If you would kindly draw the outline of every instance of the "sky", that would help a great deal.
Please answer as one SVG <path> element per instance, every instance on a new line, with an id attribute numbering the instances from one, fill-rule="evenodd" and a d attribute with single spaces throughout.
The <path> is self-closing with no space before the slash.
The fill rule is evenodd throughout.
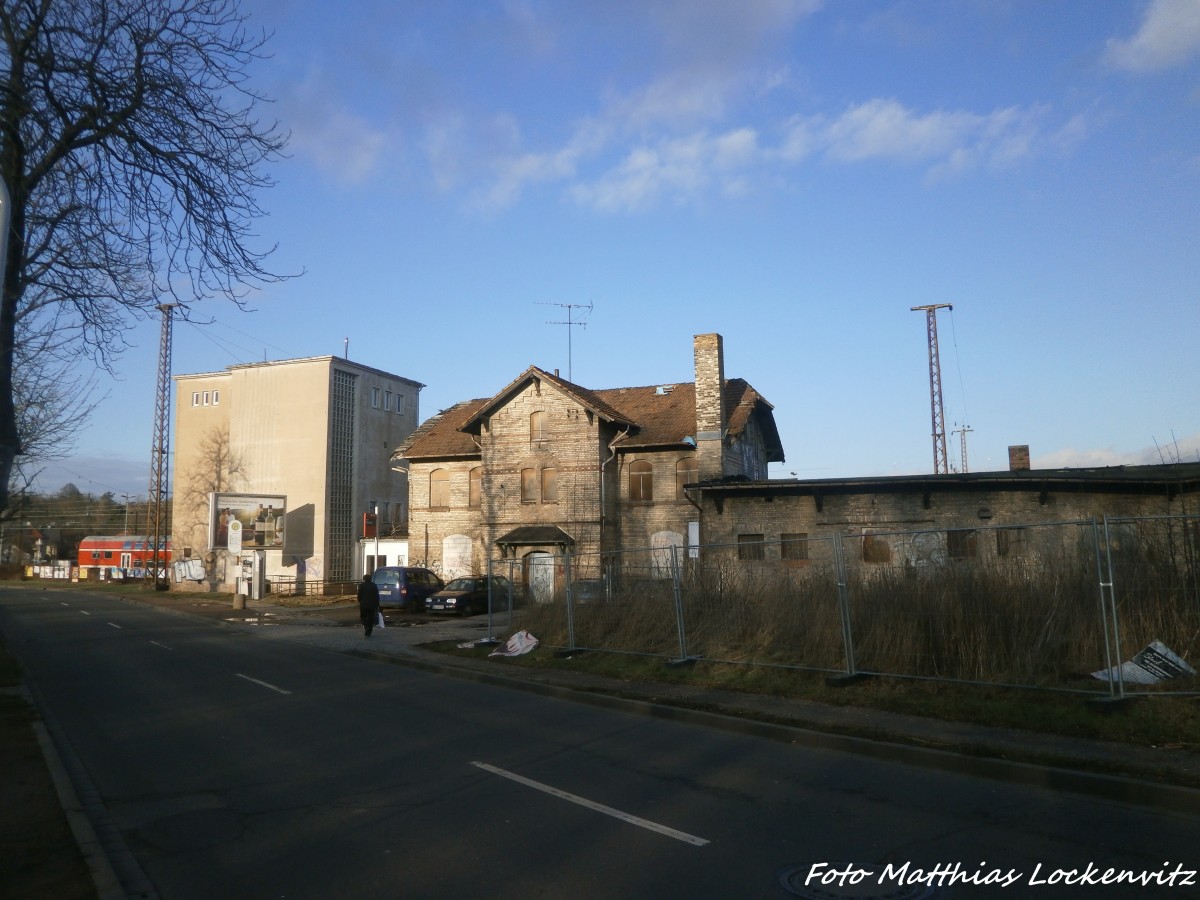
<path id="1" fill-rule="evenodd" d="M 1005 470 L 1009 445 L 1029 445 L 1035 469 L 1200 459 L 1200 0 L 608 0 L 405 0 L 242 0 L 253 25 L 271 31 L 270 57 L 252 67 L 252 85 L 274 100 L 261 111 L 291 134 L 287 158 L 272 166 L 257 230 L 277 272 L 302 274 L 253 293 L 246 313 L 223 301 L 201 301 L 173 328 L 173 373 L 210 372 L 241 362 L 335 354 L 421 382 L 422 419 L 463 399 L 491 396 L 533 364 L 593 389 L 693 381 L 692 335 L 723 334 L 726 376 L 747 379 L 773 406 L 787 462 L 771 465 L 771 478 L 827 478 L 933 472 L 927 317 L 911 307 L 950 303 L 937 314 L 945 424 L 952 470 L 963 471 L 960 432 L 967 429 L 967 471 Z M 160 322 L 138 322 L 114 374 L 98 373 L 94 409 L 67 458 L 44 466 L 39 487 L 147 495 Z"/>

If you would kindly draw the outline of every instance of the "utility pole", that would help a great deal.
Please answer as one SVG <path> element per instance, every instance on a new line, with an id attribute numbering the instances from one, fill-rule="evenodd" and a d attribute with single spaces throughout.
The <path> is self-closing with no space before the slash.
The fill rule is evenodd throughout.
<path id="1" fill-rule="evenodd" d="M 960 435 L 961 471 L 964 473 L 968 472 L 967 434 L 973 431 L 969 426 L 964 425 L 961 429 L 958 429 L 951 433 Z"/>
<path id="2" fill-rule="evenodd" d="M 952 309 L 952 304 L 934 304 L 912 307 L 909 311 L 925 311 L 927 319 L 927 328 L 928 342 L 934 466 L 934 474 L 948 474 L 949 470 L 944 418 L 941 381 L 940 360 L 937 335 L 936 312 L 940 308 Z"/>
<path id="3" fill-rule="evenodd" d="M 547 324 L 567 326 L 568 338 L 568 381 L 573 381 L 572 366 L 572 328 L 577 326 L 586 328 L 586 319 L 580 320 L 573 320 L 573 310 L 578 309 L 586 310 L 589 314 L 592 310 L 592 303 L 585 306 L 578 304 L 554 303 L 543 303 L 539 305 L 553 305 L 567 310 L 568 319 L 564 321 L 548 321 Z"/>
<path id="4" fill-rule="evenodd" d="M 149 574 L 154 583 L 155 589 L 164 590 L 169 587 L 169 579 L 159 579 L 159 569 L 166 563 L 165 543 L 169 535 L 166 512 L 168 489 L 168 465 L 172 322 L 173 309 L 179 304 L 165 303 L 156 307 L 162 314 L 154 425 L 152 439 L 151 472 L 149 488 L 150 535 L 152 543 Z"/>

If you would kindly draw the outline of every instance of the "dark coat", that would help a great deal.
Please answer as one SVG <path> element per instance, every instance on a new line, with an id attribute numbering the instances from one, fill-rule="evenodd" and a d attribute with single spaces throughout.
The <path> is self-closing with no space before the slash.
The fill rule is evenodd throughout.
<path id="1" fill-rule="evenodd" d="M 380 606 L 380 597 L 378 588 L 370 579 L 365 579 L 357 585 L 357 598 L 360 609 L 360 614 L 373 613 L 379 610 Z"/>

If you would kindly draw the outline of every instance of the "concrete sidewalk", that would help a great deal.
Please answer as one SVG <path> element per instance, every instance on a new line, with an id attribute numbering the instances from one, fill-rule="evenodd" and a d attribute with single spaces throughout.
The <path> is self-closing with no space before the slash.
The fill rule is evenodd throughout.
<path id="1" fill-rule="evenodd" d="M 387 627 L 364 640 L 353 599 L 318 607 L 289 608 L 251 600 L 246 610 L 233 610 L 230 603 L 167 593 L 137 600 L 177 614 L 202 616 L 271 640 L 287 641 L 588 703 L 631 712 L 690 721 L 810 746 L 837 750 L 1011 781 L 1093 794 L 1128 802 L 1194 812 L 1199 809 L 1200 755 L 1183 749 L 1151 748 L 944 721 L 868 709 L 654 682 L 629 682 L 577 672 L 509 666 L 504 659 L 453 658 L 421 646 L 437 641 L 471 642 L 488 636 L 488 617 L 443 618 L 386 611 Z M 503 643 L 512 631 L 493 622 L 493 636 Z"/>

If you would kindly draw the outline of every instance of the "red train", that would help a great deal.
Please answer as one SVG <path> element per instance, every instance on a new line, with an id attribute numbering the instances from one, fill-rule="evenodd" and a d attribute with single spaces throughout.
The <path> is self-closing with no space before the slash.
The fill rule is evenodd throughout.
<path id="1" fill-rule="evenodd" d="M 151 563 L 153 550 L 153 539 L 147 536 L 131 535 L 87 536 L 79 544 L 78 561 L 80 577 L 87 578 L 90 571 L 98 571 L 98 577 L 143 577 Z M 171 544 L 168 539 L 160 553 L 160 566 L 163 573 L 169 570 L 171 561 Z"/>

